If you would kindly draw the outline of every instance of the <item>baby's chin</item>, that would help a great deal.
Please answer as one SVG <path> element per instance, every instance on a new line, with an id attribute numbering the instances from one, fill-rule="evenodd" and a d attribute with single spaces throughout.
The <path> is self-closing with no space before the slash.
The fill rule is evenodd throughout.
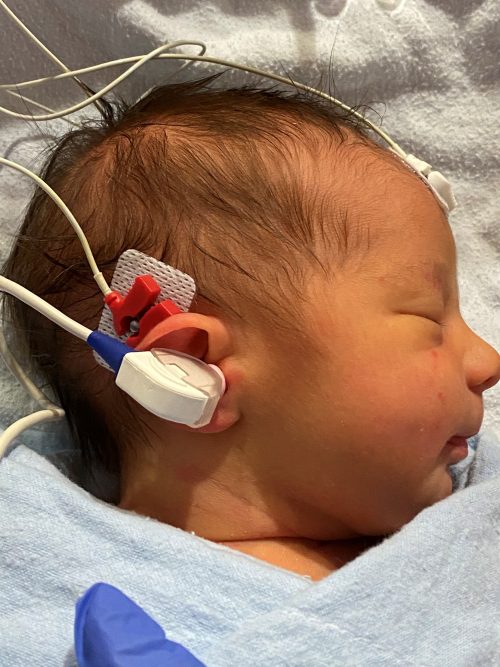
<path id="1" fill-rule="evenodd" d="M 411 513 L 411 515 L 404 525 L 412 520 L 424 510 L 446 499 L 451 495 L 453 490 L 452 485 L 452 479 L 447 467 L 438 467 L 433 473 L 423 486 L 422 491 Z"/>
<path id="2" fill-rule="evenodd" d="M 453 483 L 451 474 L 449 470 L 449 463 L 445 463 L 444 465 L 438 467 L 434 472 L 433 479 L 432 489 L 434 493 L 434 501 L 429 504 L 434 504 L 449 497 L 453 491 Z"/>
<path id="3" fill-rule="evenodd" d="M 402 510 L 399 516 L 389 518 L 390 511 L 386 516 L 372 522 L 376 525 L 365 526 L 361 533 L 368 536 L 385 535 L 390 535 L 400 530 L 414 519 L 424 510 L 439 502 L 443 501 L 452 494 L 452 478 L 447 468 L 443 468 L 434 471 L 432 475 L 423 483 L 418 491 L 414 491 L 410 496 L 402 497 L 400 496 L 399 500 L 394 500 L 393 507 L 406 508 Z"/>

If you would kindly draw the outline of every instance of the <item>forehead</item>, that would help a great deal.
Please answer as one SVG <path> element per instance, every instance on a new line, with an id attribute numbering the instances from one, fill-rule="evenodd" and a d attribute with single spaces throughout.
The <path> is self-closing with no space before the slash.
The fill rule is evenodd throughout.
<path id="1" fill-rule="evenodd" d="M 452 284 L 449 277 L 454 275 L 454 268 L 447 262 L 441 259 L 426 259 L 412 263 L 408 263 L 402 268 L 399 266 L 394 266 L 384 276 L 391 284 L 401 289 L 404 289 L 406 293 L 418 292 L 422 284 L 426 284 L 428 288 L 437 293 L 443 293 L 446 299 L 450 297 L 452 289 Z"/>
<path id="2" fill-rule="evenodd" d="M 411 299 L 414 294 L 420 298 L 425 292 L 443 294 L 447 300 L 456 292 L 456 249 L 450 225 L 438 201 L 418 176 L 391 154 L 388 160 L 373 152 L 364 163 L 360 160 L 348 165 L 344 172 L 341 193 L 345 198 L 349 212 L 347 224 L 359 229 L 359 236 L 364 240 L 362 253 L 355 248 L 353 252 L 354 260 L 335 273 L 335 290 L 325 289 L 325 298 L 314 298 L 328 316 L 335 304 L 340 308 L 354 308 L 353 304 L 373 305 L 378 303 L 379 293 L 394 293 Z M 322 290 L 317 282 L 313 281 L 315 295 Z"/>
<path id="3" fill-rule="evenodd" d="M 375 244 L 388 249 L 396 247 L 402 249 L 407 248 L 415 261 L 407 259 L 406 264 L 410 273 L 427 268 L 438 280 L 444 269 L 439 258 L 442 251 L 454 248 L 453 234 L 447 217 L 430 188 L 408 167 L 391 152 L 375 153 L 365 164 L 363 170 L 362 187 L 358 188 L 356 196 L 370 228 L 370 235 Z"/>
<path id="4" fill-rule="evenodd" d="M 456 248 L 451 228 L 447 218 L 432 192 L 421 179 L 394 155 L 388 152 L 374 151 L 365 161 L 361 160 L 351 174 L 354 178 L 345 182 L 346 189 L 350 191 L 358 223 L 364 228 L 369 241 L 369 251 L 363 262 L 366 272 L 377 277 L 386 277 L 394 284 L 409 288 L 414 284 L 426 282 L 434 289 L 446 288 L 450 277 L 456 270 Z M 362 273 L 364 266 L 358 266 Z M 353 174 L 358 171 L 358 178 Z"/>

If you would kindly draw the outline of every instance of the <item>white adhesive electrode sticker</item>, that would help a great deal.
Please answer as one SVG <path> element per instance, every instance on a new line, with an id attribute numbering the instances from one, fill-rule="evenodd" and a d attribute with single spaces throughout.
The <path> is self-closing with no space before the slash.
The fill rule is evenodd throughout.
<path id="1" fill-rule="evenodd" d="M 168 299 L 172 301 L 184 312 L 188 311 L 196 292 L 196 286 L 192 277 L 160 261 L 134 249 L 130 249 L 124 252 L 118 259 L 110 286 L 112 290 L 119 292 L 124 298 L 132 286 L 136 277 L 140 275 L 149 274 L 155 279 L 161 290 L 156 303 Z M 112 314 L 108 306 L 103 304 L 103 312 L 98 326 L 98 330 L 125 343 L 129 334 L 118 336 L 114 330 Z M 103 367 L 109 367 L 94 351 L 94 357 Z"/>

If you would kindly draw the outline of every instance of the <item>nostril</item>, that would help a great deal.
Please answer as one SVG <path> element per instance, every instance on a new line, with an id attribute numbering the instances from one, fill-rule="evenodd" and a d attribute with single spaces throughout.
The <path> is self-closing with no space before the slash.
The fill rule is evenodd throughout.
<path id="1" fill-rule="evenodd" d="M 483 391 L 490 389 L 500 382 L 500 362 L 499 360 L 498 368 L 497 372 L 492 375 L 483 385 L 481 389 Z"/>
<path id="2" fill-rule="evenodd" d="M 468 356 L 469 383 L 476 390 L 483 392 L 493 387 L 500 382 L 500 355 L 492 345 L 473 332 L 476 339 L 476 343 L 470 351 L 470 356 Z"/>

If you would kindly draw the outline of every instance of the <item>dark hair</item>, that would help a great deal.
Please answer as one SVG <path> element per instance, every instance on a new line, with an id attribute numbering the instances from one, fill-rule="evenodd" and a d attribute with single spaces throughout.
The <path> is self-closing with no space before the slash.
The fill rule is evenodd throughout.
<path id="1" fill-rule="evenodd" d="M 158 87 L 134 104 L 103 102 L 99 120 L 85 121 L 82 129 L 71 130 L 56 142 L 41 171 L 42 178 L 61 196 L 84 229 L 101 270 L 110 282 L 116 260 L 126 249 L 135 248 L 192 275 L 198 287 L 193 309 L 202 302 L 226 318 L 241 319 L 256 327 L 269 326 L 294 330 L 307 273 L 306 265 L 329 276 L 361 252 L 362 236 L 352 219 L 348 205 L 315 184 L 314 174 L 306 179 L 301 171 L 313 168 L 320 174 L 326 163 L 318 158 L 350 164 L 368 151 L 387 155 L 387 151 L 370 140 L 358 118 L 320 99 L 302 93 L 244 87 L 223 89 L 212 86 L 214 76 L 204 80 Z M 91 328 L 96 328 L 103 305 L 78 241 L 62 213 L 40 188 L 34 193 L 3 275 L 18 282 Z M 87 469 L 97 462 L 113 473 L 119 470 L 118 432 L 97 408 L 88 366 L 84 374 L 71 360 L 71 354 L 82 356 L 82 344 L 22 303 L 7 296 L 4 314 L 17 332 L 18 354 L 34 360 L 62 404 Z"/>

